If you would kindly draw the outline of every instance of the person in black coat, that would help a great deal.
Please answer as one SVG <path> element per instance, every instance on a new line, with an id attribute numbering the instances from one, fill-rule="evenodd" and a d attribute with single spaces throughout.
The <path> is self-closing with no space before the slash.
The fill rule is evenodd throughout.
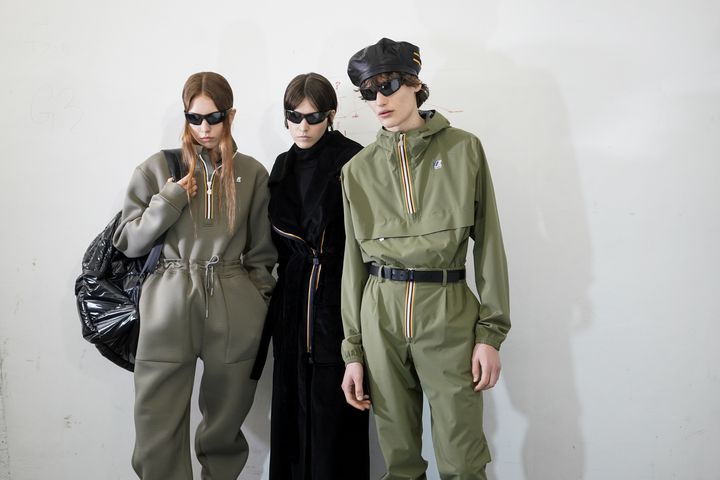
<path id="1" fill-rule="evenodd" d="M 259 378 L 272 336 L 274 357 L 271 437 L 270 480 L 367 480 L 369 475 L 368 412 L 355 410 L 347 404 L 340 387 L 345 369 L 340 350 L 343 333 L 340 311 L 340 287 L 345 239 L 340 178 L 340 169 L 363 147 L 331 128 L 338 104 L 335 90 L 326 78 L 316 73 L 297 75 L 289 84 L 284 95 L 285 123 L 294 141 L 291 148 L 277 157 L 269 181 L 270 196 L 269 213 L 272 226 L 273 241 L 278 251 L 278 282 L 271 300 L 253 378 Z"/>

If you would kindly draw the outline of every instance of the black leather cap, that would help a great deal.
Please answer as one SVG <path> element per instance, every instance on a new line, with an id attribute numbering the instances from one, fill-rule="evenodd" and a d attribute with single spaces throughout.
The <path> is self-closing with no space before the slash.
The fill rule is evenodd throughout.
<path id="1" fill-rule="evenodd" d="M 417 76 L 421 68 L 421 61 L 418 47 L 408 42 L 397 42 L 383 37 L 380 41 L 359 51 L 350 58 L 348 65 L 348 74 L 354 86 L 359 86 L 369 78 L 382 73 L 393 72 L 408 73 Z"/>

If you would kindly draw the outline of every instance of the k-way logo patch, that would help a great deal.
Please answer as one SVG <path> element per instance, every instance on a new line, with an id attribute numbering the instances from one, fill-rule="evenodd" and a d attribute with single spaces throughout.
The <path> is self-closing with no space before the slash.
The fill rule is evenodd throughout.
<path id="1" fill-rule="evenodd" d="M 438 170 L 442 168 L 443 167 L 442 160 L 440 159 L 438 159 L 433 162 L 433 168 L 434 170 Z"/>

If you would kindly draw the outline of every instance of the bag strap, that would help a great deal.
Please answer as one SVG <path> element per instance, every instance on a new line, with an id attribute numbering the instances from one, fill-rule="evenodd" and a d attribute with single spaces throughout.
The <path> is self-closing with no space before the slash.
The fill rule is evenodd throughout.
<path id="1" fill-rule="evenodd" d="M 184 176 L 181 159 L 182 157 L 182 149 L 164 149 L 163 152 L 165 156 L 168 166 L 168 168 L 173 178 L 173 181 L 177 182 L 179 180 Z"/>
<path id="2" fill-rule="evenodd" d="M 173 181 L 177 181 L 184 176 L 181 161 L 182 153 L 182 149 L 164 149 L 163 152 L 170 172 L 173 178 Z M 141 276 L 154 271 L 159 261 L 164 243 L 165 233 L 163 233 L 155 242 L 149 253 L 140 273 Z"/>

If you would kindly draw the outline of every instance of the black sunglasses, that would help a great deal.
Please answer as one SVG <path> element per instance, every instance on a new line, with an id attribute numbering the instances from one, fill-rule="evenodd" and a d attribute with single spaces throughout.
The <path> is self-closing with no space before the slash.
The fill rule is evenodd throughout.
<path id="1" fill-rule="evenodd" d="M 361 97 L 365 100 L 372 101 L 376 100 L 378 92 L 382 93 L 382 95 L 387 97 L 398 91 L 402 85 L 402 80 L 398 78 L 394 78 L 385 82 L 384 82 L 376 87 L 362 88 L 359 90 Z"/>
<path id="2" fill-rule="evenodd" d="M 315 112 L 307 114 L 303 114 L 292 110 L 285 110 L 285 118 L 291 122 L 296 124 L 300 124 L 302 122 L 303 118 L 306 119 L 308 124 L 313 125 L 318 124 L 325 120 L 329 114 L 329 111 L 323 112 Z"/>
<path id="3" fill-rule="evenodd" d="M 227 111 L 217 111 L 215 112 L 203 115 L 202 114 L 185 112 L 185 117 L 188 123 L 195 125 L 201 125 L 204 119 L 210 125 L 215 125 L 221 123 L 225 118 L 227 114 Z"/>

